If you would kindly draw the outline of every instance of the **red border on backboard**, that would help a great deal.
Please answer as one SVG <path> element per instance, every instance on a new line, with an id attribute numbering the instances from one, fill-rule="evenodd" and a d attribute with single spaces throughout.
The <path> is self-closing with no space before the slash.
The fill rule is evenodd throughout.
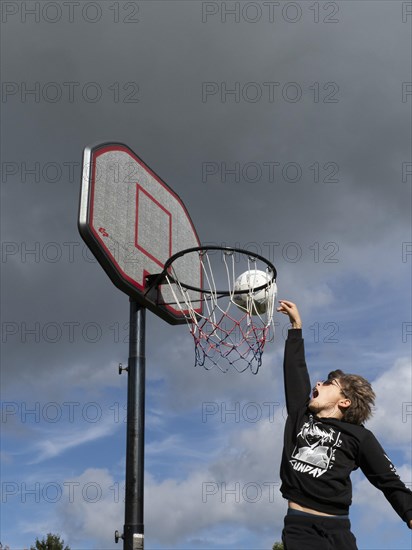
<path id="1" fill-rule="evenodd" d="M 200 245 L 196 230 L 185 206 L 178 195 L 164 182 L 131 150 L 127 146 L 120 144 L 111 144 L 99 148 L 91 149 L 90 161 L 91 165 L 90 176 L 89 212 L 87 225 L 97 241 L 104 251 L 108 259 L 115 268 L 128 283 L 142 293 L 145 289 L 145 279 L 148 274 L 144 269 L 142 284 L 127 275 L 119 265 L 111 250 L 107 247 L 106 243 L 102 240 L 102 236 L 94 226 L 94 199 L 96 176 L 96 165 L 98 157 L 110 151 L 120 151 L 124 152 L 132 158 L 158 182 L 168 193 L 172 195 L 182 208 L 192 229 L 194 235 L 198 246 Z M 136 185 L 170 217 L 169 224 L 169 252 L 171 257 L 176 251 L 172 251 L 172 222 L 170 213 L 160 204 L 136 182 Z M 160 308 L 168 310 L 175 319 L 183 318 L 183 312 L 168 305 L 157 304 Z M 157 259 L 153 257 L 142 247 L 136 246 L 143 252 L 154 261 L 162 268 L 165 266 Z M 200 286 L 202 286 L 203 275 L 200 270 Z M 201 306 L 194 311 L 201 312 L 202 308 Z M 137 227 L 135 227 L 135 234 L 136 236 Z"/>

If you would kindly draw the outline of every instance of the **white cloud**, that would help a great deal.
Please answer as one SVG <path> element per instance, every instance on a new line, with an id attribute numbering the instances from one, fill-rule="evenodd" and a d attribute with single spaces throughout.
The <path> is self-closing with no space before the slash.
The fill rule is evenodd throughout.
<path id="1" fill-rule="evenodd" d="M 332 290 L 326 282 L 315 285 L 309 289 L 307 288 L 303 288 L 300 294 L 300 299 L 302 303 L 305 307 L 311 308 L 318 309 L 319 307 L 330 306 L 335 302 L 335 297 L 333 294 Z"/>
<path id="2" fill-rule="evenodd" d="M 112 434 L 115 430 L 116 426 L 113 422 L 106 420 L 99 423 L 90 425 L 88 428 L 81 430 L 75 428 L 64 432 L 56 430 L 48 435 L 43 435 L 42 439 L 34 444 L 33 448 L 34 452 L 38 453 L 34 460 L 30 463 L 35 464 L 44 460 L 56 457 L 68 450 Z"/>
<path id="3" fill-rule="evenodd" d="M 280 412 L 273 423 L 266 421 L 231 434 L 230 440 L 221 448 L 217 457 L 206 467 L 202 467 L 192 472 L 181 483 L 169 478 L 157 484 L 151 476 L 147 481 L 147 516 L 148 520 L 147 533 L 158 541 L 164 543 L 168 541 L 174 544 L 190 536 L 197 535 L 206 529 L 210 531 L 226 524 L 228 533 L 232 533 L 234 523 L 238 527 L 251 531 L 259 529 L 266 530 L 268 526 L 273 525 L 273 532 L 283 518 L 285 504 L 279 492 L 279 469 L 283 431 L 283 420 Z M 160 525 L 155 520 L 162 516 L 162 521 Z"/>
<path id="4" fill-rule="evenodd" d="M 377 397 L 376 400 L 376 409 L 374 415 L 367 425 L 375 434 L 383 442 L 388 445 L 392 445 L 410 452 L 411 448 L 412 422 L 412 367 L 410 358 L 399 358 L 390 369 L 376 379 L 372 385 Z"/>
<path id="5" fill-rule="evenodd" d="M 198 468 L 191 470 L 183 480 L 165 479 L 159 482 L 146 471 L 145 480 L 145 528 L 146 538 L 150 543 L 177 544 L 189 541 L 193 537 L 214 538 L 215 529 L 219 530 L 219 537 L 227 537 L 232 541 L 242 532 L 260 531 L 270 535 L 282 523 L 285 504 L 279 492 L 279 481 L 278 476 L 283 428 L 283 421 L 280 412 L 273 423 L 265 421 L 232 434 L 225 446 L 220 448 L 217 457 L 206 467 L 202 461 Z M 99 502 L 89 502 L 78 492 L 78 497 L 74 503 L 62 503 L 59 510 L 61 524 L 68 536 L 68 540 L 79 540 L 89 537 L 108 548 L 108 543 L 113 537 L 114 529 L 122 525 L 123 503 L 114 501 L 113 487 L 120 486 L 106 470 L 88 469 L 81 475 L 69 481 L 84 487 L 91 483 L 98 484 L 103 489 Z M 169 438 L 164 448 L 174 440 Z M 169 456 L 165 453 L 166 463 Z M 174 455 L 174 460 L 180 459 Z"/>
<path id="6" fill-rule="evenodd" d="M 66 484 L 72 488 L 71 497 L 63 499 L 57 511 L 59 527 L 66 535 L 66 543 L 75 548 L 80 541 L 89 539 L 93 541 L 94 547 L 107 549 L 116 548 L 114 540 L 114 533 L 117 528 L 121 533 L 124 522 L 124 513 L 123 496 L 120 490 L 120 486 L 113 478 L 106 469 L 95 468 L 86 470 L 79 476 L 66 480 Z"/>

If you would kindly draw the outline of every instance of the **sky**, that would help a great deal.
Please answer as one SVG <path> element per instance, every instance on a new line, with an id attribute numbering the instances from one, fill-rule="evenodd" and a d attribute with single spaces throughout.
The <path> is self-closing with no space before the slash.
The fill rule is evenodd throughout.
<path id="1" fill-rule="evenodd" d="M 290 2 L 112 1 L 2 1 L 1 6 L 1 399 L 1 495 L 0 542 L 12 550 L 25 549 L 48 532 L 59 533 L 72 550 L 115 550 L 114 531 L 123 529 L 125 464 L 127 375 L 118 376 L 118 363 L 127 364 L 129 300 L 109 279 L 79 236 L 77 222 L 83 149 L 90 144 L 114 141 L 125 143 L 162 177 L 184 202 L 203 244 L 232 245 L 262 254 L 277 266 L 279 298 L 295 301 L 301 311 L 308 365 L 313 383 L 337 367 L 370 379 L 377 395 L 375 414 L 367 424 L 391 458 L 404 482 L 412 488 L 411 272 L 412 258 L 411 211 L 411 133 L 412 127 L 411 2 L 385 1 Z M 286 505 L 279 492 L 279 472 L 285 412 L 281 366 L 288 319 L 276 313 L 274 341 L 266 345 L 259 373 L 195 369 L 193 343 L 186 326 L 171 326 L 148 311 L 146 333 L 145 548 L 156 550 L 270 549 L 280 537 Z M 360 550 L 411 549 L 412 533 L 359 470 L 353 473 L 352 525 Z"/>

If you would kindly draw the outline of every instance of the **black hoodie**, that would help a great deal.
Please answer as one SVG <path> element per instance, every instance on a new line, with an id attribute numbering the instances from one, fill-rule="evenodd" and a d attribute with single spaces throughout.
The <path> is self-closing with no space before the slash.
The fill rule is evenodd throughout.
<path id="1" fill-rule="evenodd" d="M 281 490 L 283 497 L 303 506 L 332 515 L 347 515 L 352 499 L 351 472 L 359 467 L 371 483 L 382 491 L 394 509 L 405 522 L 412 520 L 412 493 L 399 478 L 393 465 L 372 432 L 361 425 L 352 424 L 333 418 L 319 418 L 308 410 L 311 391 L 311 387 L 305 359 L 304 344 L 301 329 L 290 329 L 285 346 L 284 365 L 285 392 L 288 415 L 285 428 L 284 443 L 280 475 L 282 481 Z"/>

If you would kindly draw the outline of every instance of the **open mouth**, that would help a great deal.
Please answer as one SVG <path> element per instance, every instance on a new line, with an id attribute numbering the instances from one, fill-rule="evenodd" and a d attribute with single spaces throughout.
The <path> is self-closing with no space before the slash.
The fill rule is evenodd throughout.
<path id="1" fill-rule="evenodd" d="M 318 397 L 319 393 L 317 389 L 315 388 L 313 388 L 312 395 L 313 399 L 314 398 Z"/>

